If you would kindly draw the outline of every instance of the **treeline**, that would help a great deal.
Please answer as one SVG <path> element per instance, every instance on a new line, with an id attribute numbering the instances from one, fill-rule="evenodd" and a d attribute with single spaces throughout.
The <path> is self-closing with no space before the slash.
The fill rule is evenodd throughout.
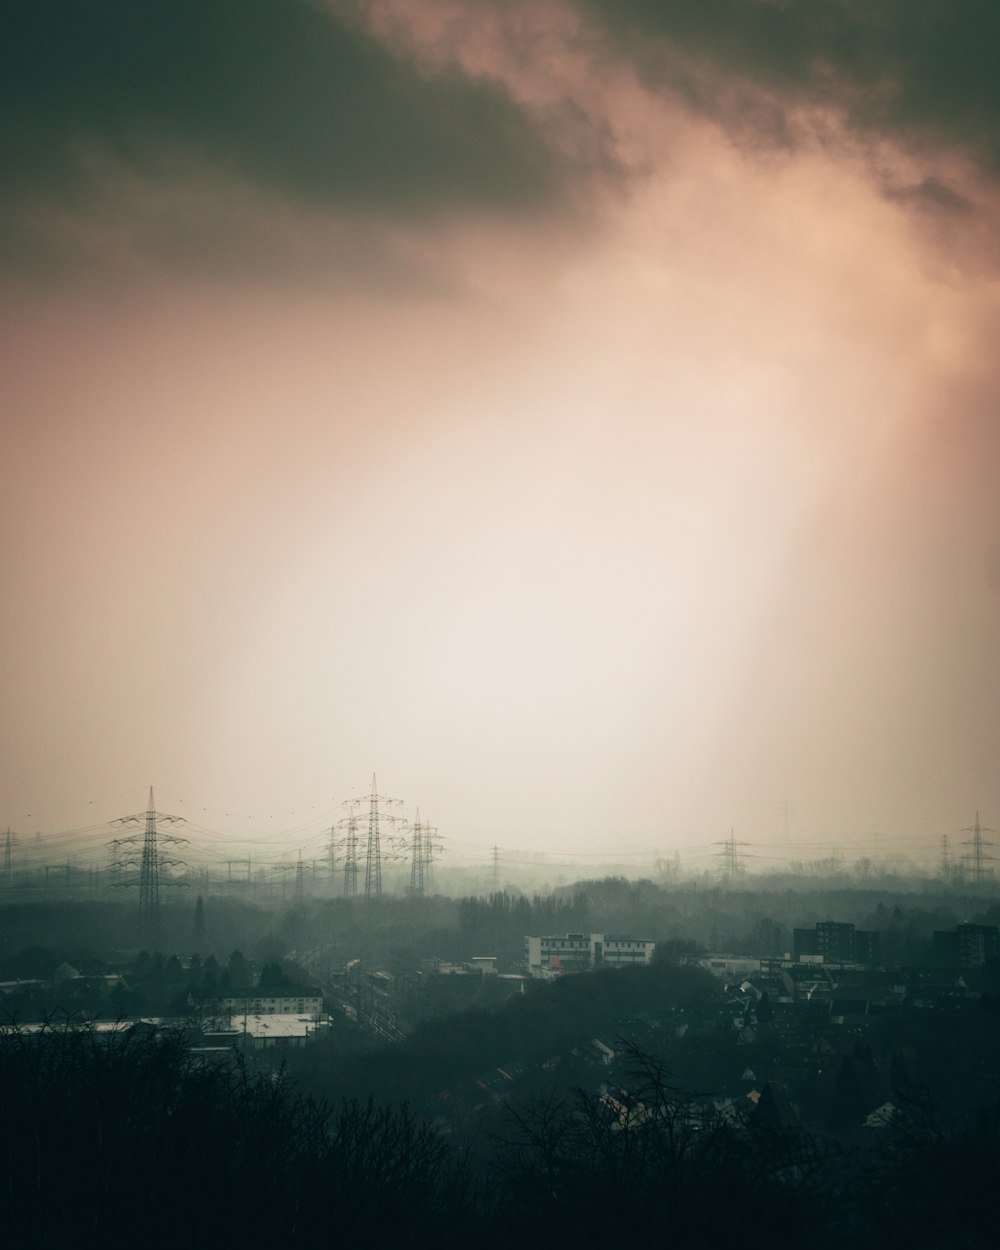
<path id="1" fill-rule="evenodd" d="M 34 946 L 19 951 L 13 964 L 31 974 L 27 979 L 6 987 L 0 1002 L 0 1021 L 35 1022 L 58 1015 L 116 1020 L 152 1016 L 168 1016 L 181 1019 L 197 1017 L 201 1006 L 221 997 L 254 990 L 267 991 L 291 990 L 311 984 L 305 971 L 289 959 L 264 964 L 259 973 L 238 949 L 231 952 L 227 960 L 221 961 L 212 955 L 191 954 L 183 963 L 177 954 L 141 951 L 132 959 L 118 961 L 115 970 L 103 960 L 87 959 L 78 969 L 48 947 Z"/>
<path id="2" fill-rule="evenodd" d="M 525 936 L 566 932 L 583 932 L 589 928 L 591 916 L 588 895 L 579 890 L 562 897 L 552 895 L 527 897 L 500 891 L 487 896 L 462 898 L 458 906 L 459 928 L 464 939 L 478 944 L 478 953 L 495 955 L 504 963 L 518 962 L 525 958 L 524 942 Z"/>
<path id="3" fill-rule="evenodd" d="M 948 929 L 963 921 L 991 924 L 1000 923 L 1000 907 L 994 894 L 966 891 L 929 881 L 919 891 L 895 888 L 888 880 L 861 882 L 787 878 L 782 889 L 769 889 L 753 877 L 734 884 L 690 882 L 663 886 L 650 881 L 614 877 L 582 881 L 552 894 L 555 901 L 585 900 L 588 925 L 595 931 L 622 932 L 659 941 L 688 941 L 705 950 L 744 954 L 759 957 L 776 957 L 792 950 L 794 928 L 810 928 L 819 920 L 855 923 L 859 928 L 880 932 L 884 963 L 917 965 L 932 962 L 933 931 Z"/>
<path id="4" fill-rule="evenodd" d="M 498 955 L 501 960 L 516 961 L 524 958 L 524 936 L 531 934 L 596 931 L 627 934 L 696 951 L 723 951 L 762 957 L 779 957 L 792 951 L 794 928 L 810 928 L 820 919 L 849 922 L 881 934 L 883 959 L 890 964 L 921 964 L 931 962 L 934 930 L 953 928 L 961 919 L 996 925 L 1000 916 L 1000 906 L 985 894 L 966 894 L 931 882 L 919 893 L 894 891 L 884 882 L 819 881 L 815 878 L 797 879 L 780 890 L 768 890 L 751 880 L 733 885 L 698 882 L 659 884 L 646 879 L 606 878 L 580 881 L 546 895 L 529 897 L 505 891 L 458 902 L 458 923 L 465 950 Z"/>
<path id="5" fill-rule="evenodd" d="M 422 958 L 466 961 L 475 955 L 495 955 L 508 966 L 524 959 L 524 937 L 531 934 L 596 931 L 627 934 L 660 942 L 687 943 L 698 949 L 775 957 L 791 950 L 794 927 L 811 927 L 818 920 L 846 921 L 882 934 L 882 958 L 888 964 L 921 964 L 931 960 L 933 932 L 967 920 L 995 925 L 1000 919 L 1000 907 L 993 897 L 931 885 L 920 892 L 893 892 L 874 882 L 823 887 L 810 878 L 784 890 L 767 891 L 749 882 L 727 887 L 694 882 L 661 884 L 610 877 L 583 881 L 545 895 L 527 896 L 507 889 L 484 897 L 411 899 L 388 896 L 371 906 L 361 899 L 306 900 L 303 906 L 266 907 L 248 900 L 211 894 L 164 902 L 156 934 L 140 929 L 135 901 L 0 903 L 0 982 L 47 976 L 62 959 L 80 965 L 99 958 L 117 964 L 134 958 L 141 948 L 179 954 L 184 963 L 193 951 L 223 963 L 236 948 L 261 967 L 295 952 L 311 952 L 311 977 L 325 984 L 351 960 L 360 959 L 366 968 L 385 966 L 394 971 L 416 970 Z M 46 968 L 46 951 L 56 957 Z"/>
<path id="6" fill-rule="evenodd" d="M 1000 1142 L 996 1106 L 947 1128 L 921 1090 L 912 1090 L 901 1115 L 876 1146 L 850 1151 L 778 1128 L 762 1116 L 731 1120 L 697 1110 L 653 1057 L 632 1051 L 627 1092 L 559 1099 L 551 1097 L 512 1107 L 489 1157 L 477 1168 L 407 1111 L 359 1101 L 329 1102 L 301 1096 L 282 1074 L 255 1074 L 236 1059 L 202 1061 L 191 1055 L 181 1034 L 157 1035 L 139 1028 L 107 1036 L 84 1031 L 0 1032 L 0 1087 L 5 1131 L 0 1140 L 0 1227 L 8 1245 L 42 1247 L 214 1247 L 241 1244 L 396 1246 L 403 1241 L 445 1247 L 602 1247 L 635 1243 L 678 1247 L 773 1246 L 821 1250 L 850 1241 L 857 1250 L 954 1250 L 992 1245 L 1000 1211 L 993 1176 Z"/>

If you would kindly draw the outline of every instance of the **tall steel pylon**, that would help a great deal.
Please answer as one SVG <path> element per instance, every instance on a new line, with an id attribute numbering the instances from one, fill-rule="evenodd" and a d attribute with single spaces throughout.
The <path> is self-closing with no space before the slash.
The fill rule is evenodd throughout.
<path id="1" fill-rule="evenodd" d="M 2 872 L 0 872 L 0 884 L 6 887 L 11 885 L 12 881 L 12 847 L 16 836 L 8 826 L 5 834 L 4 841 L 4 848 Z"/>
<path id="2" fill-rule="evenodd" d="M 735 830 L 731 829 L 729 838 L 716 844 L 723 848 L 718 854 L 723 857 L 724 867 L 724 875 L 728 881 L 733 882 L 742 874 L 744 856 L 736 848 L 751 845 L 747 842 L 735 840 Z"/>
<path id="3" fill-rule="evenodd" d="M 343 802 L 346 813 L 330 830 L 329 855 L 332 878 L 338 871 L 343 873 L 342 895 L 346 899 L 356 898 L 358 893 L 360 833 L 360 817 L 359 813 L 362 799 L 350 799 Z"/>
<path id="4" fill-rule="evenodd" d="M 952 875 L 952 869 L 950 845 L 950 840 L 948 834 L 942 834 L 939 867 L 939 876 L 946 883 L 951 881 Z"/>
<path id="5" fill-rule="evenodd" d="M 335 880 L 338 868 L 338 853 L 337 828 L 336 824 L 330 827 L 326 850 L 327 868 L 327 875 L 331 883 L 331 890 L 333 881 Z"/>
<path id="6" fill-rule="evenodd" d="M 432 886 L 432 871 L 435 852 L 441 849 L 441 844 L 435 841 L 438 829 L 426 822 L 421 822 L 419 808 L 417 808 L 415 821 L 410 830 L 409 845 L 411 867 L 410 882 L 410 898 L 424 898 Z"/>
<path id="7" fill-rule="evenodd" d="M 368 902 L 378 901 L 382 895 L 383 833 L 390 834 L 393 827 L 404 824 L 400 813 L 403 802 L 378 793 L 377 776 L 373 774 L 370 793 L 348 801 L 347 836 L 344 844 L 347 855 L 345 866 L 345 896 L 354 897 L 357 892 L 357 878 L 360 868 L 358 860 L 360 813 L 366 803 L 368 807 L 368 827 L 365 857 L 364 896 Z"/>
<path id="8" fill-rule="evenodd" d="M 141 930 L 148 935 L 155 933 L 159 921 L 161 868 L 183 866 L 181 861 L 163 854 L 160 844 L 175 845 L 185 844 L 187 839 L 159 832 L 158 824 L 182 823 L 184 818 L 155 812 L 153 786 L 150 786 L 147 811 L 112 821 L 112 826 L 116 828 L 144 824 L 141 852 L 122 858 L 119 849 L 130 844 L 138 850 L 138 833 L 126 838 L 114 839 L 111 844 L 113 854 L 117 854 L 120 867 L 139 867 L 139 917 Z M 113 883 L 123 885 L 135 885 L 134 879 Z"/>
<path id="9" fill-rule="evenodd" d="M 424 897 L 425 883 L 425 867 L 423 846 L 424 836 L 424 827 L 420 819 L 420 811 L 417 807 L 414 823 L 411 830 L 410 840 L 411 860 L 410 887 L 410 897 Z"/>
<path id="10" fill-rule="evenodd" d="M 971 833 L 972 837 L 965 840 L 965 845 L 971 845 L 972 851 L 965 857 L 970 863 L 970 873 L 972 881 L 977 884 L 983 883 L 990 876 L 990 871 L 986 867 L 986 861 L 993 860 L 993 856 L 985 852 L 984 847 L 993 846 L 993 842 L 984 838 L 983 833 L 993 832 L 989 828 L 981 825 L 979 812 L 977 810 L 974 825 L 964 828 L 962 832 Z"/>
<path id="11" fill-rule="evenodd" d="M 424 892 L 430 885 L 432 858 L 437 847 L 433 840 L 437 830 L 420 820 L 418 811 L 416 825 L 410 827 L 402 814 L 403 802 L 378 792 L 377 776 L 373 774 L 370 791 L 365 795 L 344 801 L 345 814 L 331 829 L 328 850 L 330 864 L 343 873 L 343 896 L 349 900 L 360 894 L 362 826 L 365 807 L 368 812 L 368 828 L 365 842 L 363 894 L 366 901 L 380 900 L 383 890 L 382 869 L 385 862 L 411 858 L 411 894 Z"/>
<path id="12" fill-rule="evenodd" d="M 152 787 L 151 785 L 145 824 L 140 872 L 139 899 L 140 920 L 150 921 L 158 919 L 160 898 L 159 891 L 159 855 L 157 843 L 157 820 Z"/>
<path id="13" fill-rule="evenodd" d="M 294 903 L 296 908 L 300 909 L 304 908 L 305 898 L 304 866 L 302 858 L 302 852 L 300 847 L 298 854 L 298 859 L 296 864 L 295 873 Z"/>
<path id="14" fill-rule="evenodd" d="M 359 837 L 359 824 L 357 814 L 353 813 L 348 817 L 346 826 L 344 866 L 344 896 L 348 898 L 356 898 L 358 891 L 358 880 L 359 870 L 358 859 Z"/>
<path id="15" fill-rule="evenodd" d="M 381 898 L 382 888 L 382 875 L 380 825 L 380 797 L 377 792 L 376 776 L 373 772 L 371 792 L 369 798 L 369 817 L 364 894 L 366 901 Z"/>

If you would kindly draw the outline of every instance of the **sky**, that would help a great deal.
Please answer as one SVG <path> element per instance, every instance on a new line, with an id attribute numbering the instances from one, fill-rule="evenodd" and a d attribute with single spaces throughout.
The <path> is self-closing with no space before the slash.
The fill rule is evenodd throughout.
<path id="1" fill-rule="evenodd" d="M 496 844 L 583 856 L 710 847 L 733 831 L 760 858 L 882 851 L 934 860 L 941 835 L 1000 820 L 1000 78 L 995 71 L 1000 9 L 992 0 L 175 0 L 1 0 L 0 369 L 3 677 L 0 824 L 94 846 L 109 820 L 144 808 L 151 783 L 161 810 L 196 817 L 214 839 L 264 839 L 283 852 L 320 832 L 372 784 L 423 812 L 459 857 Z"/>

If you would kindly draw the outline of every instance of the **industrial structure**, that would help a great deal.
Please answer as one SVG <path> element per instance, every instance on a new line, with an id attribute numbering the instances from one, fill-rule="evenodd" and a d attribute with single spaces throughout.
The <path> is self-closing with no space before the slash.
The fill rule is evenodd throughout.
<path id="1" fill-rule="evenodd" d="M 993 856 L 985 851 L 985 847 L 992 846 L 993 842 L 984 838 L 983 834 L 993 831 L 981 824 L 978 810 L 973 825 L 965 828 L 963 832 L 971 834 L 971 837 L 965 840 L 965 844 L 971 847 L 970 852 L 963 858 L 968 865 L 968 871 L 971 881 L 976 884 L 983 884 L 992 874 L 992 870 L 987 868 L 986 863 L 993 860 Z"/>
<path id="2" fill-rule="evenodd" d="M 729 838 L 715 844 L 722 848 L 718 853 L 723 859 L 723 874 L 727 882 L 734 883 L 743 875 L 745 854 L 736 848 L 748 846 L 748 842 L 735 840 L 735 831 L 731 829 Z"/>
<path id="3" fill-rule="evenodd" d="M 442 844 L 436 840 L 438 831 L 436 827 L 421 819 L 418 807 L 415 820 L 409 831 L 409 837 L 403 841 L 408 844 L 410 863 L 410 878 L 409 893 L 411 898 L 423 898 L 433 889 L 433 862 L 436 855 L 442 848 Z"/>
<path id="4" fill-rule="evenodd" d="M 373 773 L 370 794 L 345 801 L 346 814 L 330 831 L 328 858 L 334 873 L 342 855 L 343 893 L 344 898 L 356 898 L 359 892 L 362 812 L 367 805 L 368 819 L 363 887 L 365 901 L 376 902 L 383 896 L 383 862 L 400 858 L 400 844 L 405 838 L 406 822 L 402 815 L 402 801 L 379 793 L 376 777 Z M 429 852 L 421 853 L 421 879 L 426 871 Z"/>
<path id="5" fill-rule="evenodd" d="M 138 882 L 130 875 L 111 883 L 120 886 L 133 886 L 138 884 L 140 929 L 146 937 L 155 934 L 159 922 L 161 870 L 184 866 L 183 862 L 163 852 L 162 845 L 175 846 L 187 844 L 187 839 L 159 832 L 158 823 L 169 824 L 183 823 L 182 817 L 157 813 L 155 809 L 153 787 L 150 785 L 147 811 L 116 819 L 111 827 L 123 828 L 145 824 L 140 850 L 138 833 L 122 838 L 113 839 L 110 843 L 115 871 L 120 874 L 125 868 L 139 868 Z M 131 853 L 121 854 L 123 847 L 131 849 Z"/>
<path id="6" fill-rule="evenodd" d="M 0 873 L 0 883 L 5 887 L 10 886 L 12 879 L 12 849 L 15 836 L 8 826 L 5 834 L 4 843 L 4 850 L 2 870 Z"/>

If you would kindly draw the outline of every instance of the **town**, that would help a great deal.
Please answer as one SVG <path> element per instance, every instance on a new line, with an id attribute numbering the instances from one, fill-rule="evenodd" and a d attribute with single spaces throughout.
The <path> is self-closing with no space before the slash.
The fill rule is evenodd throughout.
<path id="1" fill-rule="evenodd" d="M 870 1200 L 861 1176 L 874 1177 L 906 1148 L 909 1169 L 931 1166 L 926 1152 L 943 1134 L 962 1153 L 995 1110 L 1000 1079 L 1000 906 L 989 882 L 979 889 L 921 883 L 886 891 L 814 879 L 804 891 L 779 894 L 739 885 L 588 879 L 550 895 L 315 900 L 303 906 L 267 908 L 220 895 L 160 909 L 156 949 L 127 949 L 137 930 L 136 904 L 74 901 L 0 901 L 0 1067 L 22 1085 L 31 1048 L 72 1061 L 77 1083 L 88 1068 L 74 1048 L 86 1044 L 101 1067 L 174 1064 L 173 1083 L 238 1080 L 284 1091 L 290 1133 L 299 1107 L 344 1107 L 343 1132 L 416 1133 L 437 1168 L 459 1164 L 497 1193 L 501 1173 L 523 1198 L 555 1131 L 572 1157 L 559 1164 L 583 1175 L 581 1124 L 607 1124 L 621 1141 L 659 1142 L 667 1127 L 709 1153 L 698 1166 L 736 1171 L 768 1163 L 752 1184 L 776 1185 L 788 1203 L 787 1175 L 799 1177 L 801 1203 L 827 1204 L 855 1169 L 854 1199 Z M 970 1196 L 974 1168 L 955 1192 L 965 1226 L 988 1217 Z M 842 1196 L 840 1217 L 823 1216 L 832 1235 L 862 1217 Z M 560 1217 L 571 1224 L 585 1210 L 577 1196 Z M 726 949 L 703 938 L 740 934 Z M 284 1130 L 273 1122 L 275 1149 Z"/>

